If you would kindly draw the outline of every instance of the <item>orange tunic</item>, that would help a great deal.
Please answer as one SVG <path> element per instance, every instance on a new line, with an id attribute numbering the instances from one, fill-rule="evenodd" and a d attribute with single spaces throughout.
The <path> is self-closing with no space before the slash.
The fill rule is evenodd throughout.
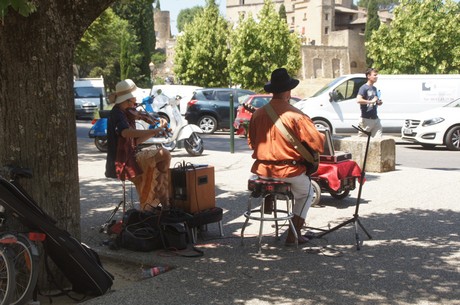
<path id="1" fill-rule="evenodd" d="M 248 144 L 254 150 L 252 157 L 256 159 L 250 171 L 261 176 L 279 178 L 283 178 L 297 176 L 305 173 L 306 169 L 305 165 L 300 164 L 296 165 L 279 163 L 275 163 L 275 161 L 299 161 L 303 160 L 302 156 L 284 136 L 280 130 L 275 126 L 272 120 L 263 106 L 255 112 L 251 118 L 249 127 L 248 140 Z M 277 114 L 280 115 L 281 120 L 286 127 L 290 128 L 299 141 L 304 143 L 317 152 L 323 152 L 324 140 L 324 135 L 317 131 L 316 127 L 310 118 L 300 110 L 282 100 L 273 99 L 269 102 Z"/>

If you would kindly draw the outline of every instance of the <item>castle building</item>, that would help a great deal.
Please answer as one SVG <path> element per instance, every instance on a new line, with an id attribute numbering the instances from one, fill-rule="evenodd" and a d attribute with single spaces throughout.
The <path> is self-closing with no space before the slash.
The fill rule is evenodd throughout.
<path id="1" fill-rule="evenodd" d="M 303 79 L 314 78 L 334 78 L 343 74 L 356 73 L 361 73 L 366 70 L 364 36 L 365 27 L 367 19 L 367 11 L 353 4 L 353 0 L 273 0 L 277 12 L 283 4 L 285 8 L 287 21 L 291 31 L 301 36 L 302 46 L 301 50 L 302 66 L 298 76 Z M 264 0 L 226 0 L 226 19 L 232 23 L 237 24 L 240 16 L 246 17 L 250 15 L 256 19 L 264 4 Z M 389 23 L 393 17 L 389 11 L 380 11 L 379 15 L 381 23 Z M 157 45 L 161 45 L 162 43 L 157 35 Z M 157 28 L 157 18 L 154 24 Z M 166 40 L 163 45 L 166 46 Z"/>
<path id="2" fill-rule="evenodd" d="M 343 74 L 360 73 L 366 70 L 364 36 L 367 14 L 365 10 L 354 5 L 352 0 L 273 0 L 275 10 L 279 11 L 281 5 L 284 5 L 288 24 L 291 31 L 298 34 L 301 38 L 302 44 L 301 52 L 302 60 L 302 67 L 299 77 L 304 78 L 334 78 Z M 255 19 L 264 5 L 264 0 L 226 0 L 226 19 L 236 24 L 241 16 L 246 17 L 250 12 Z M 387 11 L 380 11 L 379 15 L 381 22 L 390 22 L 392 15 Z"/>

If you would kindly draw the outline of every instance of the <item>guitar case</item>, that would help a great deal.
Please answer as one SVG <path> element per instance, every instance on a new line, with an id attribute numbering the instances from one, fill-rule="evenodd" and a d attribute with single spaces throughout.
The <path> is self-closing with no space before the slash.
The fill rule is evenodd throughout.
<path id="1" fill-rule="evenodd" d="M 78 293 L 90 296 L 99 296 L 105 294 L 112 286 L 114 277 L 102 267 L 97 253 L 84 244 L 81 243 L 65 230 L 59 228 L 55 225 L 56 221 L 43 211 L 33 199 L 18 184 L 13 184 L 1 177 L 0 178 L 0 205 L 21 223 L 26 226 L 31 230 L 46 234 L 46 238 L 43 243 L 46 254 L 55 263 L 72 285 L 72 290 Z"/>

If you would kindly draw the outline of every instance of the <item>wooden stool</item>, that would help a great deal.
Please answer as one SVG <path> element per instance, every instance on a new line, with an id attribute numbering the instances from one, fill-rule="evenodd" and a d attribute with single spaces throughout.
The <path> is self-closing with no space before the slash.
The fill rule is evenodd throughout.
<path id="1" fill-rule="evenodd" d="M 298 238 L 292 219 L 294 215 L 292 211 L 293 201 L 293 196 L 290 183 L 278 180 L 257 178 L 248 180 L 248 190 L 252 192 L 249 197 L 247 210 L 244 214 L 246 219 L 241 230 L 241 242 L 243 245 L 244 231 L 249 219 L 260 221 L 258 251 L 261 252 L 261 246 L 263 227 L 263 223 L 266 221 L 275 221 L 275 227 L 276 237 L 279 238 L 278 225 L 278 221 L 288 221 L 290 228 L 294 234 L 295 238 L 296 246 L 298 246 Z M 266 217 L 264 212 L 265 208 L 265 198 L 268 196 L 273 196 L 274 202 L 273 216 Z M 252 209 L 252 198 L 261 198 L 261 203 L 260 208 Z M 286 200 L 286 209 L 277 209 L 277 200 Z"/>

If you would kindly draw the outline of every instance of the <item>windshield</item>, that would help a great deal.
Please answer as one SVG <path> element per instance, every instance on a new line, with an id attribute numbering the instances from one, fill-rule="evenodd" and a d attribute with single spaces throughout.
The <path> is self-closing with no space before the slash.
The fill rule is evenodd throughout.
<path id="1" fill-rule="evenodd" d="M 328 90 L 336 84 L 340 82 L 344 79 L 345 79 L 345 76 L 341 76 L 329 83 L 313 95 L 312 97 L 315 97 L 323 93 L 323 92 Z"/>
<path id="2" fill-rule="evenodd" d="M 252 96 L 248 95 L 242 95 L 244 96 L 239 96 L 238 99 L 238 103 L 241 104 L 246 103 L 249 99 Z"/>
<path id="3" fill-rule="evenodd" d="M 91 87 L 77 87 L 75 88 L 74 89 L 74 97 L 77 98 L 99 98 L 101 94 L 103 96 L 104 96 L 104 92 L 103 88 Z"/>
<path id="4" fill-rule="evenodd" d="M 460 99 L 457 99 L 445 105 L 444 107 L 460 107 Z"/>

